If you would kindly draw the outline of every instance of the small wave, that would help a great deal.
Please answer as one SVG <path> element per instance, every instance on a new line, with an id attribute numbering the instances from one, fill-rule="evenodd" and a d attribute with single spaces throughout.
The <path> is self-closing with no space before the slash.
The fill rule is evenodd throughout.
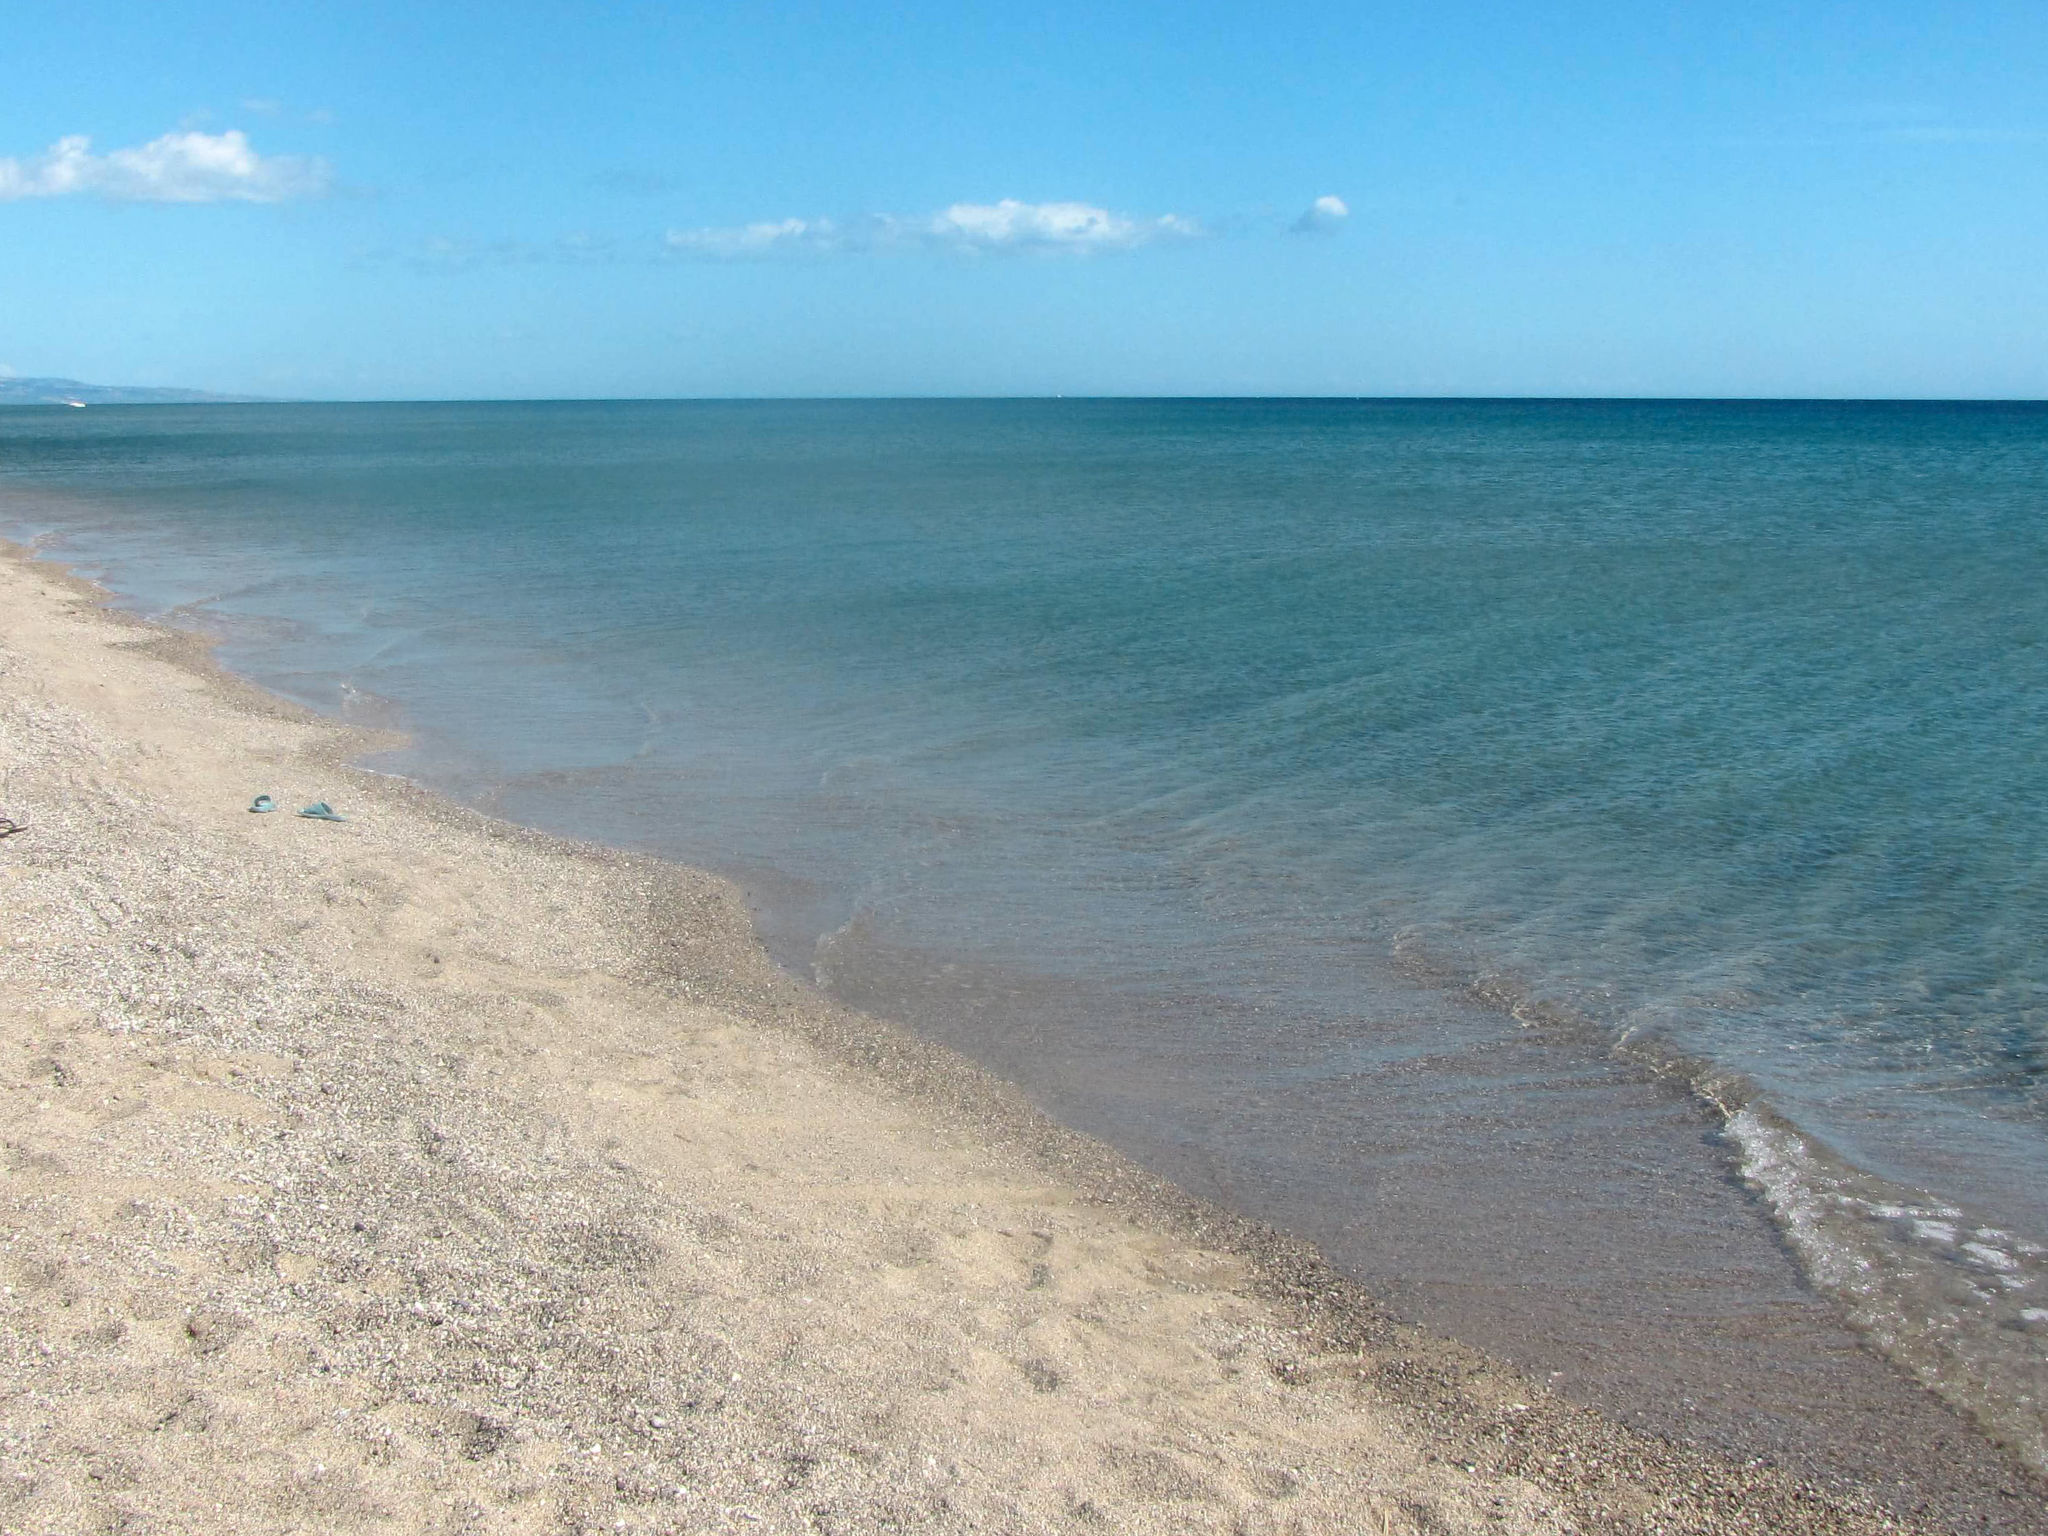
<path id="1" fill-rule="evenodd" d="M 1841 1306 L 1849 1324 L 1884 1356 L 2015 1451 L 2034 1470 L 2048 1475 L 2048 1247 L 1974 1219 L 1965 1209 L 1920 1190 L 1886 1181 L 1851 1164 L 1781 1115 L 1747 1076 L 1679 1047 L 1656 1029 L 1618 1029 L 1585 1005 L 1542 993 L 1511 971 L 1483 967 L 1410 929 L 1397 938 L 1394 952 L 1404 974 L 1451 990 L 1562 1042 L 1594 1046 L 1681 1088 L 1714 1112 L 1736 1152 L 1741 1177 L 1765 1204 L 1813 1285 Z"/>
<path id="2" fill-rule="evenodd" d="M 833 993 L 838 982 L 837 963 L 840 955 L 873 943 L 874 927 L 871 913 L 863 906 L 857 903 L 841 923 L 817 936 L 811 958 L 811 980 L 822 992 Z"/>
<path id="3" fill-rule="evenodd" d="M 1731 1115 L 1726 1130 L 1740 1151 L 1742 1175 L 1768 1204 L 1814 1283 L 1844 1306 L 1851 1323 L 1894 1362 L 2012 1448 L 2034 1471 L 2048 1473 L 2048 1309 L 2039 1305 L 2048 1289 L 2048 1249 L 1996 1227 L 1976 1225 L 1964 1210 L 1857 1170 L 1759 1104 Z"/>

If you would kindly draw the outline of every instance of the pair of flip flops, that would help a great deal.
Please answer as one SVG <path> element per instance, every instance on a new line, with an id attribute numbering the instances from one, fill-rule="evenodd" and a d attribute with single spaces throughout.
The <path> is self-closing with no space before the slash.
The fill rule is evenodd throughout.
<path id="1" fill-rule="evenodd" d="M 28 830 L 28 824 L 15 822 L 12 818 L 0 817 L 0 840 Z"/>
<path id="2" fill-rule="evenodd" d="M 301 817 L 328 821 L 341 822 L 348 819 L 335 811 L 326 802 L 320 801 L 302 808 L 297 814 Z M 269 794 L 259 794 L 248 807 L 251 813 L 271 813 L 280 808 Z"/>

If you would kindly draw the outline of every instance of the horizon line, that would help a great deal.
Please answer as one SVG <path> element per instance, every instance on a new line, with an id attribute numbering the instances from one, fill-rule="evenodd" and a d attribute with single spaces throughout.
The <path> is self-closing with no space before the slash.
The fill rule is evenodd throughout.
<path id="1" fill-rule="evenodd" d="M 297 397 L 218 394 L 206 399 L 83 402 L 0 399 L 0 409 L 146 408 L 237 406 L 377 405 L 468 405 L 986 403 L 1145 403 L 1149 402 L 1315 404 L 1615 404 L 2048 405 L 2048 397 L 1988 395 L 1799 395 L 1521 394 L 1155 393 L 921 394 L 791 394 L 743 395 L 639 395 L 375 396 Z M 90 390 L 176 390 L 179 386 L 79 385 Z"/>

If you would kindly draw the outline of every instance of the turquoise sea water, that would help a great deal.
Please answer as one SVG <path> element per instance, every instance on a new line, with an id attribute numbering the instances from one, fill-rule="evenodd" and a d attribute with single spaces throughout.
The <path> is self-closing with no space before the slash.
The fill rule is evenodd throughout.
<path id="1" fill-rule="evenodd" d="M 0 528 L 104 578 L 138 607 L 220 633 L 227 663 L 323 707 L 404 724 L 416 745 L 388 763 L 516 819 L 653 848 L 744 877 L 777 953 L 836 991 L 958 1043 L 1193 1185 L 1309 1230 L 1385 1287 L 1423 1289 L 1429 1238 L 1487 1180 L 1546 1211 L 1490 1306 L 1570 1309 L 1605 1276 L 1679 1288 L 1591 1228 L 1637 1220 L 1704 1251 L 1722 1242 L 1705 1183 L 1739 1174 L 1814 1283 L 1894 1358 L 2042 1463 L 2048 1382 L 2048 503 L 2048 408 L 2012 405 L 1432 402 L 926 402 L 199 407 L 0 412 Z M 1698 1094 L 1681 1112 L 1642 1107 L 1650 1081 Z M 1677 1195 L 1690 1156 L 1703 1193 Z"/>

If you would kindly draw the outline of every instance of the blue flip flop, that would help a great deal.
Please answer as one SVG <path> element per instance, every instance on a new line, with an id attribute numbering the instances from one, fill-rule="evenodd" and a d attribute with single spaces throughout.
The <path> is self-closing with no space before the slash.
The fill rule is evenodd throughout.
<path id="1" fill-rule="evenodd" d="M 269 813 L 279 809 L 271 795 L 265 794 L 258 794 L 247 809 L 252 813 Z"/>
<path id="2" fill-rule="evenodd" d="M 302 808 L 297 814 L 302 817 L 335 822 L 344 822 L 347 818 L 335 812 L 324 800 Z"/>

